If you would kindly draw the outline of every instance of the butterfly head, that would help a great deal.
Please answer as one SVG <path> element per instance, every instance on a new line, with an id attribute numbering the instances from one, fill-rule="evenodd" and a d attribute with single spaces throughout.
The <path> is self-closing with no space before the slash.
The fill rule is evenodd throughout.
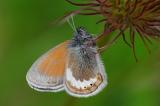
<path id="1" fill-rule="evenodd" d="M 72 42 L 71 45 L 73 47 L 84 47 L 82 46 L 87 47 L 92 47 L 96 46 L 95 40 L 94 39 L 91 35 L 91 34 L 88 33 L 85 29 L 86 28 L 80 27 L 78 29 L 77 27 L 75 34 L 74 32 L 74 36 L 71 42 Z"/>

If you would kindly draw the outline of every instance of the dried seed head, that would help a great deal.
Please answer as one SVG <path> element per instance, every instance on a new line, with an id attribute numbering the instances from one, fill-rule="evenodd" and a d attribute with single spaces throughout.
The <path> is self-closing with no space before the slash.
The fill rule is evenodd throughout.
<path id="1" fill-rule="evenodd" d="M 151 38 L 156 38 L 154 39 L 160 38 L 160 0 L 86 0 L 86 2 L 84 3 L 75 3 L 69 0 L 65 0 L 67 1 L 73 5 L 79 6 L 81 8 L 78 10 L 72 11 L 71 13 L 66 16 L 68 16 L 71 14 L 91 15 L 93 16 L 95 15 L 99 15 L 103 18 L 96 23 L 104 23 L 104 29 L 102 33 L 102 34 L 97 37 L 97 40 L 103 36 L 113 31 L 119 30 L 120 33 L 118 34 L 115 40 L 121 35 L 122 35 L 126 44 L 130 45 L 130 48 L 131 46 L 135 55 L 134 45 L 135 39 L 134 41 L 135 35 L 136 31 L 137 32 L 144 43 L 147 49 L 149 50 L 149 49 L 147 45 L 146 40 L 151 43 L 150 37 Z M 128 28 L 130 32 L 130 43 L 128 43 L 125 39 L 125 33 L 124 33 Z"/>

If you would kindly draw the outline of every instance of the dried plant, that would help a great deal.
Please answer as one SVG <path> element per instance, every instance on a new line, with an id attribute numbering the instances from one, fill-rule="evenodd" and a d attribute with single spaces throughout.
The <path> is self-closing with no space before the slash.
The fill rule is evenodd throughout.
<path id="1" fill-rule="evenodd" d="M 154 39 L 160 38 L 160 0 L 85 0 L 85 3 L 77 3 L 73 2 L 70 0 L 65 0 L 68 2 L 73 5 L 81 7 L 77 10 L 73 11 L 66 15 L 67 16 L 79 14 L 82 15 L 89 15 L 96 16 L 98 15 L 102 17 L 97 23 L 104 23 L 104 29 L 100 35 L 98 35 L 96 39 L 97 41 L 104 36 L 109 36 L 109 33 L 113 32 L 118 30 L 119 32 L 114 38 L 111 42 L 114 42 L 119 36 L 123 36 L 123 38 L 124 42 L 132 48 L 135 57 L 137 60 L 135 53 L 135 46 L 134 48 L 135 42 L 135 33 L 138 33 L 148 51 L 150 51 L 147 42 L 152 43 L 150 38 L 156 38 Z M 126 30 L 130 30 L 129 31 L 130 42 L 127 41 L 125 37 L 125 32 Z"/>

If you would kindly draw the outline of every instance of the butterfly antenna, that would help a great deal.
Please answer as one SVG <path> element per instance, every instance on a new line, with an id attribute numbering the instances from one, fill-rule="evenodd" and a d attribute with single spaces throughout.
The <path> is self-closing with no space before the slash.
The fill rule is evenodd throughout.
<path id="1" fill-rule="evenodd" d="M 71 15 L 70 18 L 67 19 L 67 21 L 70 27 L 76 32 L 76 29 L 73 17 L 73 15 Z M 71 22 L 70 20 L 71 18 Z"/>
<path id="2" fill-rule="evenodd" d="M 73 15 L 71 15 L 72 25 L 75 31 L 76 31 L 76 28 Z"/>

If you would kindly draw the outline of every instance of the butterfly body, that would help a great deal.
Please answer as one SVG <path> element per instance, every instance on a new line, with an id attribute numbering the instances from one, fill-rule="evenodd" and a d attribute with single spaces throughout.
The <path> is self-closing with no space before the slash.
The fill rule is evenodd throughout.
<path id="1" fill-rule="evenodd" d="M 96 45 L 94 38 L 89 34 L 82 28 L 78 28 L 74 35 L 73 39 L 70 40 L 65 42 L 54 48 L 47 53 L 43 56 L 38 59 L 33 65 L 27 74 L 27 80 L 30 86 L 36 90 L 41 91 L 53 92 L 60 91 L 66 89 L 67 93 L 73 96 L 80 97 L 86 97 L 91 96 L 96 94 L 104 88 L 107 83 L 107 80 L 104 67 L 100 58 Z"/>

